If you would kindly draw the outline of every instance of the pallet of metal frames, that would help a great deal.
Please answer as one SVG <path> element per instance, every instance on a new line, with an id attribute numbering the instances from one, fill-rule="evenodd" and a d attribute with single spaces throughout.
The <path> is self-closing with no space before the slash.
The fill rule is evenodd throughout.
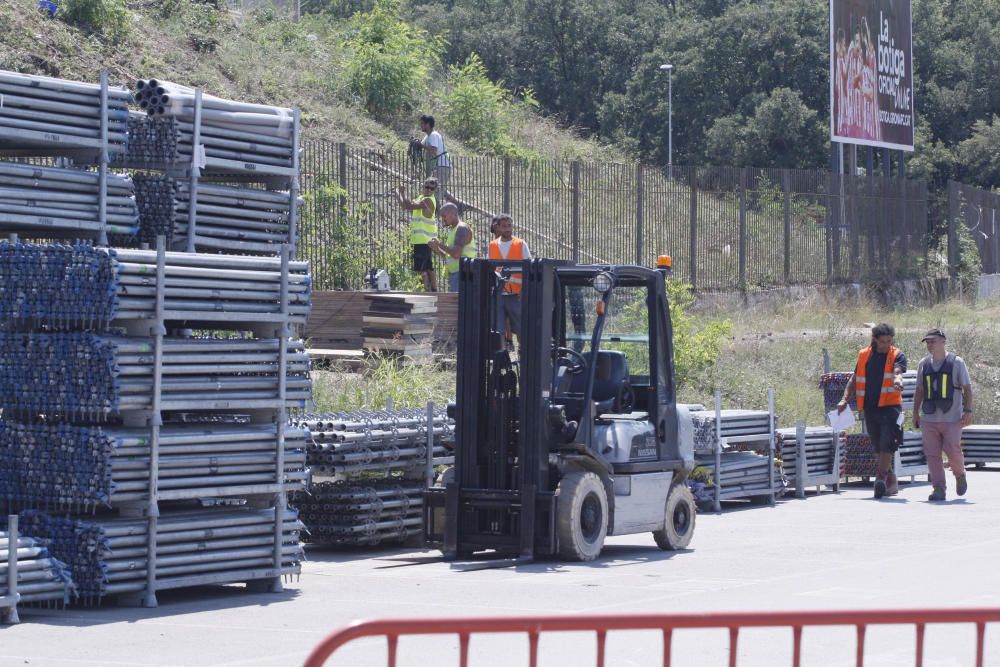
<path id="1" fill-rule="evenodd" d="M 127 137 L 128 105 L 132 99 L 131 93 L 124 86 L 108 86 L 104 74 L 101 85 L 8 71 L 0 71 L 0 151 L 23 150 L 31 148 L 54 148 L 59 150 L 90 149 L 96 153 L 105 146 L 110 153 L 124 152 Z"/>
<path id="2" fill-rule="evenodd" d="M 144 250 L 114 250 L 83 244 L 69 245 L 18 243 L 2 241 L 0 245 L 0 328 L 44 328 L 50 330 L 106 330 L 115 320 L 152 319 L 156 315 L 157 283 L 157 252 Z M 165 253 L 163 304 L 169 319 L 221 318 L 248 321 L 283 318 L 292 323 L 304 323 L 308 317 L 311 301 L 311 282 L 306 262 L 289 262 L 287 279 L 287 315 L 282 315 L 282 273 L 280 260 L 273 258 L 177 253 Z"/>
<path id="3" fill-rule="evenodd" d="M 14 507 L 27 507 L 80 513 L 149 499 L 150 451 L 149 430 L 110 426 L 74 426 L 61 423 L 23 423 L 0 420 L 0 500 Z M 165 424 L 158 433 L 157 498 L 166 501 L 215 496 L 257 495 L 306 488 L 308 481 L 305 448 L 308 431 L 296 428 L 284 429 L 284 475 L 281 483 L 276 482 L 277 428 L 275 424 L 216 425 L 190 424 Z"/>
<path id="4" fill-rule="evenodd" d="M 8 416 L 31 420 L 39 413 L 74 420 L 103 421 L 128 410 L 139 410 L 152 408 L 155 379 L 159 381 L 161 409 L 217 409 L 223 407 L 253 407 L 258 400 L 277 409 L 280 385 L 280 347 L 286 347 L 285 407 L 303 407 L 312 394 L 309 360 L 302 341 L 274 339 L 163 338 L 159 379 L 154 377 L 154 339 L 81 333 L 0 333 L 0 365 L 5 370 L 0 378 L 0 406 Z"/>
<path id="5" fill-rule="evenodd" d="M 213 584 L 250 581 L 299 573 L 304 554 L 299 535 L 304 528 L 294 510 L 285 510 L 281 525 L 282 565 L 279 572 L 275 571 L 275 508 L 257 509 L 241 507 L 162 511 L 156 522 L 154 584 L 157 590 Z M 147 589 L 150 559 L 149 520 L 99 516 L 83 518 L 55 516 L 36 510 L 25 510 L 19 514 L 22 530 L 44 541 L 52 555 L 65 563 L 70 570 L 81 602 L 95 605 L 108 596 L 140 593 Z"/>
<path id="6" fill-rule="evenodd" d="M 806 427 L 802 423 L 802 443 L 798 439 L 798 428 L 786 428 L 776 430 L 777 455 L 782 460 L 782 471 L 789 482 L 789 486 L 795 489 L 797 497 L 804 497 L 806 487 L 815 487 L 818 493 L 823 486 L 830 486 L 835 491 L 839 491 L 842 469 L 846 460 L 839 435 L 829 427 Z"/>
<path id="7" fill-rule="evenodd" d="M 926 458 L 923 449 L 922 436 L 920 432 L 908 432 L 903 433 L 903 441 L 896 453 L 894 465 L 897 478 L 910 477 L 913 482 L 917 475 L 929 475 Z"/>
<path id="8" fill-rule="evenodd" d="M 132 113 L 127 120 L 129 140 L 126 152 L 118 162 L 135 167 L 158 168 L 178 163 L 190 163 L 196 159 L 209 164 L 215 159 L 290 170 L 294 164 L 294 112 L 290 109 L 231 102 L 203 93 L 200 117 L 196 112 L 195 90 L 176 94 L 168 93 L 170 105 L 144 108 L 146 115 Z M 224 111 L 226 105 L 257 109 L 253 111 Z M 202 150 L 194 151 L 196 131 Z M 139 92 L 140 106 L 144 103 Z"/>
<path id="9" fill-rule="evenodd" d="M 756 436 L 768 436 L 770 432 L 771 417 L 769 411 L 729 409 L 719 411 L 719 430 L 717 433 L 717 414 L 715 410 L 691 411 L 694 428 L 695 449 L 713 451 L 719 438 L 729 441 L 751 440 Z"/>
<path id="10" fill-rule="evenodd" d="M 71 168 L 45 167 L 13 162 L 0 162 L 0 233 L 50 238 L 71 237 L 92 237 L 103 232 L 127 236 L 135 235 L 139 227 L 139 213 L 134 196 L 133 184 L 129 175 L 106 174 L 105 190 L 102 196 L 101 175 L 97 172 Z"/>
<path id="11" fill-rule="evenodd" d="M 962 444 L 965 462 L 969 464 L 983 465 L 987 463 L 1000 462 L 1000 425 L 970 425 L 962 429 Z"/>
<path id="12" fill-rule="evenodd" d="M 291 495 L 289 502 L 301 511 L 301 518 L 307 529 L 306 542 L 324 545 L 349 546 L 371 545 L 381 542 L 401 541 L 421 530 L 423 483 L 403 479 L 365 480 L 322 482 L 313 485 L 308 493 L 298 492 Z"/>
<path id="13" fill-rule="evenodd" d="M 47 606 L 64 606 L 76 595 L 70 572 L 65 564 L 52 556 L 44 544 L 36 538 L 24 535 L 18 528 L 18 519 L 16 515 L 12 517 L 0 517 L 0 621 L 5 620 L 10 623 L 18 622 L 17 605 Z"/>
<path id="14" fill-rule="evenodd" d="M 770 457 L 746 451 L 724 452 L 718 457 L 721 465 L 717 468 L 716 457 L 711 455 L 697 454 L 695 458 L 696 466 L 704 468 L 712 481 L 706 490 L 715 501 L 760 497 L 770 498 L 776 494 L 780 495 L 784 491 L 785 485 L 779 470 L 769 471 L 772 461 Z"/>
<path id="15" fill-rule="evenodd" d="M 121 238 L 130 248 L 142 243 L 153 245 L 157 236 L 164 235 L 168 247 L 187 247 L 191 217 L 195 220 L 194 246 L 200 250 L 208 250 L 276 254 L 280 244 L 295 243 L 291 236 L 291 196 L 289 192 L 203 183 L 197 185 L 197 197 L 191 197 L 191 183 L 162 176 L 136 176 L 136 198 L 140 215 L 139 232 L 133 239 Z"/>

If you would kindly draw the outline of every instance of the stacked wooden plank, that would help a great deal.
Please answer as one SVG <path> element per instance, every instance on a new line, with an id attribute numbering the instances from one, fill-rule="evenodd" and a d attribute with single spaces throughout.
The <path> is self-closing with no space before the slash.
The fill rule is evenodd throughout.
<path id="1" fill-rule="evenodd" d="M 432 334 L 437 308 L 435 295 L 424 295 L 377 293 L 364 294 L 367 306 L 362 319 L 362 329 L 363 347 L 369 351 L 402 355 L 417 360 L 430 359 L 432 352 Z"/>
<path id="2" fill-rule="evenodd" d="M 1000 462 L 1000 425 L 970 425 L 962 430 L 962 444 L 966 463 L 975 464 L 981 464 L 995 462 Z"/>

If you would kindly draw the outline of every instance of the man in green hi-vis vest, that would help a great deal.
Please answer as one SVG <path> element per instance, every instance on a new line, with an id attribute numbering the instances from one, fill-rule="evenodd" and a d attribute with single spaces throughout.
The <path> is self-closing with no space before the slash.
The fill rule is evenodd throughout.
<path id="1" fill-rule="evenodd" d="M 458 207 L 453 203 L 448 202 L 440 207 L 440 217 L 447 230 L 444 242 L 433 238 L 430 244 L 432 249 L 444 257 L 448 276 L 449 291 L 457 293 L 459 288 L 459 272 L 460 258 L 466 257 L 471 259 L 477 257 L 477 248 L 471 226 L 460 219 Z"/>
<path id="2" fill-rule="evenodd" d="M 409 239 L 412 250 L 413 271 L 422 276 L 425 291 L 436 292 L 437 282 L 432 260 L 432 252 L 429 243 L 437 235 L 437 224 L 436 220 L 437 206 L 436 192 L 438 187 L 438 180 L 432 177 L 424 180 L 421 194 L 412 200 L 406 198 L 404 185 L 399 185 L 397 192 L 397 197 L 401 207 L 411 212 Z"/>

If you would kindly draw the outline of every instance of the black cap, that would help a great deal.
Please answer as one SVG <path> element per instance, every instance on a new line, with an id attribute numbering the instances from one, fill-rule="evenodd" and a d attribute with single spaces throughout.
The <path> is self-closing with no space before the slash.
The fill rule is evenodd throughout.
<path id="1" fill-rule="evenodd" d="M 926 342 L 929 338 L 933 338 L 937 337 L 942 339 L 946 339 L 946 336 L 942 329 L 938 328 L 934 328 L 927 331 L 925 335 L 922 339 L 922 342 Z"/>

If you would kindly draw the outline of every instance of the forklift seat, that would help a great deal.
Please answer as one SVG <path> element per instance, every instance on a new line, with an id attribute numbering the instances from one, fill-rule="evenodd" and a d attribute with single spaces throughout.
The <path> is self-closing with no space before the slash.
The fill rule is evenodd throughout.
<path id="1" fill-rule="evenodd" d="M 594 389 L 592 398 L 597 404 L 596 416 L 603 413 L 616 413 L 632 408 L 628 405 L 624 405 L 627 396 L 631 396 L 631 388 L 629 382 L 629 369 L 625 354 L 620 351 L 599 350 L 597 356 Z M 573 378 L 571 392 L 582 394 L 585 390 L 586 382 L 586 374 L 581 373 Z M 593 360 L 592 351 L 584 354 L 589 364 Z"/>

